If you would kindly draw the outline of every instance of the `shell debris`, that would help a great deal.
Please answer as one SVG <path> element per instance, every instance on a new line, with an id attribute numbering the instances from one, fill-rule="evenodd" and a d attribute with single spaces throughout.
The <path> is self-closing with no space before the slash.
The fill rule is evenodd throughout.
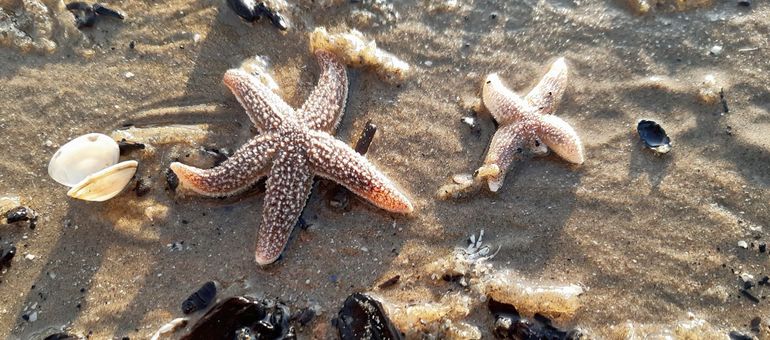
<path id="1" fill-rule="evenodd" d="M 343 59 L 346 64 L 353 67 L 367 67 L 372 69 L 384 79 L 389 79 L 400 80 L 409 75 L 411 69 L 409 64 L 395 56 L 379 48 L 374 40 L 368 40 L 360 31 L 353 29 L 348 32 L 331 34 L 327 31 L 325 27 L 318 27 L 310 34 L 310 48 L 312 52 L 319 50 L 327 50 L 333 52 Z"/>
<path id="2" fill-rule="evenodd" d="M 118 163 L 120 152 L 118 143 L 109 136 L 98 133 L 90 133 L 78 137 L 66 143 L 55 152 L 49 163 L 48 170 L 49 176 L 59 183 L 72 188 L 66 194 L 74 198 L 91 201 L 105 201 L 117 195 L 125 188 L 136 172 L 138 162 L 132 160 Z"/>

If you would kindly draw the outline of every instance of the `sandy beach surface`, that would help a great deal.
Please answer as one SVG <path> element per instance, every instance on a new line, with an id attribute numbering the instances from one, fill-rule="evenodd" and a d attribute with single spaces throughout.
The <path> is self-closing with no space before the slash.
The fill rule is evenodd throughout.
<path id="1" fill-rule="evenodd" d="M 726 338 L 731 330 L 760 338 L 770 337 L 770 286 L 757 283 L 770 272 L 770 254 L 759 251 L 759 243 L 770 241 L 770 5 L 761 0 L 744 7 L 732 0 L 676 9 L 676 1 L 661 1 L 643 14 L 621 0 L 487 1 L 292 1 L 281 11 L 291 23 L 284 33 L 263 19 L 252 25 L 241 20 L 222 0 L 108 1 L 108 5 L 125 13 L 125 20 L 102 18 L 91 28 L 79 30 L 62 2 L 50 0 L 0 0 L 2 31 L 15 24 L 28 39 L 0 38 L 0 197 L 16 197 L 40 215 L 35 230 L 16 224 L 0 225 L 0 247 L 12 242 L 19 250 L 10 267 L 0 270 L 0 339 L 39 339 L 61 330 L 95 339 L 146 339 L 163 324 L 181 315 L 180 303 L 207 280 L 220 283 L 218 298 L 243 294 L 280 299 L 294 310 L 312 306 L 322 311 L 310 324 L 297 330 L 300 338 L 327 338 L 336 334 L 329 321 L 353 292 L 374 291 L 388 299 L 411 302 L 438 301 L 443 294 L 463 288 L 441 280 L 426 286 L 421 267 L 446 255 L 483 228 L 486 243 L 502 250 L 489 262 L 498 269 L 511 269 L 527 281 L 572 284 L 585 287 L 576 316 L 557 324 L 566 329 L 578 327 L 594 338 L 624 338 L 632 328 L 639 338 L 670 333 L 683 321 L 698 319 Z M 224 72 L 259 54 L 267 58 L 280 95 L 291 105 L 300 106 L 315 84 L 319 70 L 308 47 L 309 33 L 321 25 L 333 33 L 357 29 L 383 49 L 409 63 L 413 72 L 401 80 L 384 79 L 371 69 L 351 68 L 348 105 L 336 137 L 352 145 L 368 120 L 379 127 L 367 157 L 404 189 L 415 203 L 414 215 L 388 214 L 355 197 L 345 213 L 329 207 L 330 181 L 319 181 L 302 215 L 309 228 L 296 230 L 281 260 L 268 268 L 259 268 L 252 257 L 265 194 L 260 190 L 226 199 L 207 199 L 168 191 L 164 172 L 172 161 L 211 167 L 211 157 L 204 150 L 235 149 L 257 133 L 245 113 L 221 82 Z M 556 114 L 574 127 L 586 145 L 586 163 L 576 167 L 552 154 L 523 162 L 510 173 L 499 193 L 483 191 L 464 200 L 436 200 L 435 191 L 457 173 L 471 172 L 479 166 L 496 127 L 487 110 L 474 111 L 484 77 L 494 71 L 517 93 L 525 94 L 561 55 L 570 67 L 570 84 Z M 73 200 L 47 173 L 48 161 L 60 145 L 88 131 L 110 134 L 128 124 L 149 131 L 148 149 L 121 157 L 140 161 L 137 177 L 150 191 L 140 196 L 130 189 L 104 203 Z M 644 149 L 634 128 L 642 117 L 659 121 L 672 139 L 673 151 L 661 156 Z M 486 308 L 477 308 L 464 320 L 492 338 L 493 318 Z M 705 101 L 700 91 L 709 87 L 723 90 L 724 101 Z M 752 276 L 754 302 L 741 293 L 743 273 Z M 375 287 L 394 275 L 410 278 L 384 291 Z M 480 126 L 475 132 L 461 118 L 474 117 Z M 751 331 L 751 320 L 760 316 L 759 332 Z M 709 74 L 715 79 L 712 85 L 702 84 Z"/>

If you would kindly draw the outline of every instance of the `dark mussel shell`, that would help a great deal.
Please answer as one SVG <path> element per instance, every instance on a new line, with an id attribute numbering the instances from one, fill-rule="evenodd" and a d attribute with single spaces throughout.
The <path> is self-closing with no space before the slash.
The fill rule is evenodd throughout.
<path id="1" fill-rule="evenodd" d="M 553 326 L 550 319 L 538 314 L 531 320 L 520 316 L 520 315 L 514 306 L 489 299 L 488 306 L 495 319 L 493 332 L 496 338 L 501 339 L 517 339 L 570 340 L 577 340 L 583 338 L 583 334 L 577 330 L 567 331 L 561 330 Z"/>
<path id="2" fill-rule="evenodd" d="M 670 139 L 663 128 L 656 122 L 649 120 L 639 120 L 637 127 L 637 131 L 642 141 L 644 142 L 645 146 L 659 153 L 668 153 L 671 149 Z"/>
<path id="3" fill-rule="evenodd" d="M 210 281 L 205 283 L 202 287 L 192 294 L 185 300 L 182 302 L 181 309 L 184 314 L 188 314 L 192 313 L 196 311 L 205 309 L 214 299 L 216 295 L 217 290 L 216 285 L 213 281 Z"/>
<path id="4" fill-rule="evenodd" d="M 122 20 L 124 19 L 124 15 L 119 12 L 115 10 L 98 3 L 94 3 L 93 8 L 94 12 L 99 15 L 108 16 L 116 18 Z"/>
<path id="5" fill-rule="evenodd" d="M 369 296 L 361 293 L 354 293 L 346 299 L 334 322 L 338 330 L 342 340 L 368 339 L 381 339 L 383 340 L 390 339 L 394 340 L 403 338 L 385 314 L 381 304 L 376 300 Z"/>
<path id="6" fill-rule="evenodd" d="M 217 304 L 202 317 L 192 328 L 190 332 L 182 338 L 183 340 L 204 339 L 235 339 L 238 335 L 249 334 L 255 339 L 290 339 L 295 337 L 293 328 L 289 326 L 290 311 L 287 306 L 279 302 L 274 302 L 270 300 L 259 300 L 243 296 L 229 298 Z"/>
<path id="7" fill-rule="evenodd" d="M 256 11 L 256 2 L 253 0 L 227 0 L 227 3 L 232 10 L 238 15 L 248 22 L 252 22 L 257 20 L 259 16 Z"/>
<path id="8" fill-rule="evenodd" d="M 7 223 L 13 223 L 25 221 L 28 221 L 30 228 L 34 229 L 36 225 L 37 215 L 35 211 L 28 207 L 24 206 L 20 206 L 10 210 L 5 213 Z"/>
<path id="9" fill-rule="evenodd" d="M 11 263 L 11 261 L 14 257 L 16 254 L 16 247 L 12 244 L 6 246 L 0 247 L 0 269 L 3 269 L 5 267 L 10 267 Z"/>

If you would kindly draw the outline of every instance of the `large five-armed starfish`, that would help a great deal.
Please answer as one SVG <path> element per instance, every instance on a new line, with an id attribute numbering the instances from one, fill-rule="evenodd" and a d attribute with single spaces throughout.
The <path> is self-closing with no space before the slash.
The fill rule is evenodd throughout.
<path id="1" fill-rule="evenodd" d="M 408 198 L 365 158 L 330 134 L 335 131 L 345 107 L 347 98 L 348 80 L 345 66 L 331 52 L 319 51 L 315 53 L 322 71 L 317 85 L 301 108 L 296 111 L 253 76 L 239 69 L 226 71 L 224 82 L 237 98 L 260 133 L 219 166 L 204 170 L 174 162 L 169 166 L 179 179 L 180 186 L 205 196 L 229 196 L 246 189 L 263 176 L 268 176 L 262 223 L 258 230 L 255 256 L 257 264 L 264 265 L 274 262 L 282 252 L 310 194 L 314 175 L 318 175 L 338 182 L 382 209 L 402 213 L 412 213 L 413 207 Z"/>
<path id="2" fill-rule="evenodd" d="M 549 71 L 524 99 L 506 88 L 496 73 L 488 75 L 482 88 L 482 101 L 500 126 L 494 135 L 490 145 L 483 165 L 479 172 L 483 172 L 484 168 L 495 166 L 500 170 L 487 177 L 488 188 L 494 193 L 501 187 L 507 171 L 515 159 L 520 158 L 525 151 L 535 154 L 545 153 L 544 144 L 567 161 L 578 164 L 584 163 L 584 152 L 581 140 L 573 128 L 567 123 L 553 114 L 566 88 L 568 73 L 564 58 L 559 58 L 554 62 Z"/>

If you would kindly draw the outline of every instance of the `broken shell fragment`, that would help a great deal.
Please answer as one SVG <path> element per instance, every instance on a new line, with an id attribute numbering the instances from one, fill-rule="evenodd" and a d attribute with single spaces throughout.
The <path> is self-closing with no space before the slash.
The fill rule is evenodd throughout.
<path id="1" fill-rule="evenodd" d="M 637 127 L 637 131 L 641 139 L 644 143 L 646 147 L 658 153 L 668 153 L 671 149 L 672 146 L 670 140 L 665 131 L 658 123 L 650 120 L 639 120 Z"/>
<path id="2" fill-rule="evenodd" d="M 105 201 L 115 196 L 123 190 L 134 175 L 137 168 L 138 162 L 131 160 L 113 165 L 90 175 L 69 190 L 66 195 L 75 198 L 90 201 Z"/>
<path id="3" fill-rule="evenodd" d="M 88 176 L 94 173 L 117 163 L 120 151 L 117 143 L 111 137 L 98 133 L 90 133 L 76 138 L 63 145 L 54 155 L 49 163 L 48 172 L 51 178 L 64 185 L 71 187 L 76 185 Z"/>

